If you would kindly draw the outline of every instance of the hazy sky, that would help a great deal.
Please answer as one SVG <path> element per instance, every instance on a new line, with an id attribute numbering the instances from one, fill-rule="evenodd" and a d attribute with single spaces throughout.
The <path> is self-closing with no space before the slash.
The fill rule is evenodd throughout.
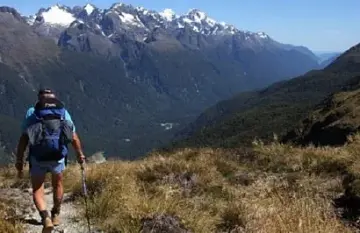
<path id="1" fill-rule="evenodd" d="M 154 10 L 162 10 L 166 8 L 171 8 L 178 14 L 186 13 L 191 8 L 196 8 L 205 12 L 211 17 L 219 21 L 224 21 L 234 25 L 240 29 L 252 31 L 264 31 L 274 39 L 284 43 L 289 43 L 297 45 L 303 45 L 315 51 L 343 51 L 360 42 L 360 13 L 359 15 L 360 4 L 360 0 L 250 0 L 124 0 L 123 3 L 139 6 Z M 94 0 L 90 1 L 82 0 L 36 0 L 32 1 L 28 0 L 1 0 L 0 5 L 5 5 L 14 7 L 24 15 L 35 14 L 40 7 L 46 8 L 57 3 L 71 6 L 91 3 L 100 8 L 106 8 L 119 1 L 113 0 Z"/>

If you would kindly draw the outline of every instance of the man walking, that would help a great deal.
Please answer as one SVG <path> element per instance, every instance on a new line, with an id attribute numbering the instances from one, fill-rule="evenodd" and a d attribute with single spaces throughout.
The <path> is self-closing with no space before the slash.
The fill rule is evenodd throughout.
<path id="1" fill-rule="evenodd" d="M 62 102 L 58 100 L 52 90 L 48 89 L 41 89 L 38 93 L 38 100 L 35 106 L 28 109 L 26 116 L 22 125 L 22 134 L 19 140 L 16 157 L 16 165 L 19 175 L 23 173 L 25 149 L 29 146 L 29 153 L 28 157 L 31 181 L 33 192 L 33 201 L 41 217 L 43 226 L 43 232 L 51 232 L 53 227 L 60 224 L 60 210 L 64 192 L 63 189 L 63 172 L 65 168 L 67 159 L 68 151 L 67 145 L 71 144 L 76 152 L 78 161 L 81 165 L 85 162 L 85 157 L 83 153 L 80 140 L 75 130 L 75 127 L 70 115 L 64 106 Z M 45 176 L 49 171 L 52 175 L 53 199 L 53 207 L 51 211 L 51 219 L 46 208 L 46 203 L 44 199 L 44 186 Z"/>

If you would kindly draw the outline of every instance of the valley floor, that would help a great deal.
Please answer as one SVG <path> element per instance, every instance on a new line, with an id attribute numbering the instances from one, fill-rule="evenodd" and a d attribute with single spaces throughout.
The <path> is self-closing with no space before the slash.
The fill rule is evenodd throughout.
<path id="1" fill-rule="evenodd" d="M 274 142 L 267 146 L 256 140 L 252 148 L 227 150 L 219 149 L 183 149 L 173 152 L 154 153 L 142 160 L 132 162 L 118 161 L 111 161 L 101 164 L 88 164 L 87 170 L 88 178 L 87 183 L 91 199 L 89 207 L 91 222 L 105 232 L 193 232 L 206 233 L 210 232 L 281 233 L 295 232 L 299 233 L 316 232 L 333 233 L 358 231 L 357 221 L 360 214 L 360 136 L 354 135 L 344 147 L 332 148 L 328 147 L 316 148 L 311 146 L 300 148 Z M 81 197 L 80 172 L 79 168 L 71 165 L 67 170 L 65 180 L 66 192 L 71 194 L 71 204 L 78 210 L 78 214 L 83 215 L 84 205 Z M 0 232 L 22 232 L 20 219 L 13 217 L 12 207 L 22 203 L 9 203 L 9 199 L 2 195 L 2 202 L 8 205 L 0 204 Z M 15 182 L 13 178 L 15 174 L 12 169 L 3 169 L 0 181 L 3 189 L 15 190 L 14 187 L 21 188 L 21 182 Z"/>

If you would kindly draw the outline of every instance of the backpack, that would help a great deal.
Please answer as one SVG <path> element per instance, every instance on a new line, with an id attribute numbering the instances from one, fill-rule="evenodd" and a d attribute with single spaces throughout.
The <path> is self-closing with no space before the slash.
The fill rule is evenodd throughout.
<path id="1" fill-rule="evenodd" d="M 65 114 L 66 110 L 62 102 L 54 98 L 49 98 L 42 102 L 37 102 L 34 108 L 34 114 L 36 119 L 35 123 L 27 128 L 27 134 L 29 138 L 29 156 L 33 156 L 38 161 L 58 161 L 66 157 L 68 153 L 68 149 L 67 145 L 73 140 L 73 124 L 69 121 L 65 120 Z"/>

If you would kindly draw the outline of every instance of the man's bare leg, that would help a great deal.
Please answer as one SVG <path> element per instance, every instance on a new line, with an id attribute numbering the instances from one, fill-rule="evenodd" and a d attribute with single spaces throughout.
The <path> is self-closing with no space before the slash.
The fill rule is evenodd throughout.
<path id="1" fill-rule="evenodd" d="M 44 227 L 45 230 L 49 229 L 51 230 L 53 226 L 53 225 L 46 209 L 46 203 L 44 197 L 44 187 L 45 175 L 39 175 L 33 176 L 32 174 L 31 179 L 33 191 L 33 200 L 36 207 L 42 219 L 42 223 Z"/>
<path id="2" fill-rule="evenodd" d="M 44 187 L 45 175 L 39 175 L 33 176 L 32 174 L 31 179 L 33 191 L 33 200 L 36 207 L 40 214 L 42 211 L 46 211 L 46 203 L 44 197 Z"/>
<path id="3" fill-rule="evenodd" d="M 52 211 L 51 210 L 52 216 L 52 220 L 54 225 L 59 225 L 60 223 L 60 221 L 59 216 L 62 202 L 64 193 L 63 186 L 63 173 L 55 174 L 53 172 L 52 176 L 53 196 L 53 201 L 54 205 Z"/>

